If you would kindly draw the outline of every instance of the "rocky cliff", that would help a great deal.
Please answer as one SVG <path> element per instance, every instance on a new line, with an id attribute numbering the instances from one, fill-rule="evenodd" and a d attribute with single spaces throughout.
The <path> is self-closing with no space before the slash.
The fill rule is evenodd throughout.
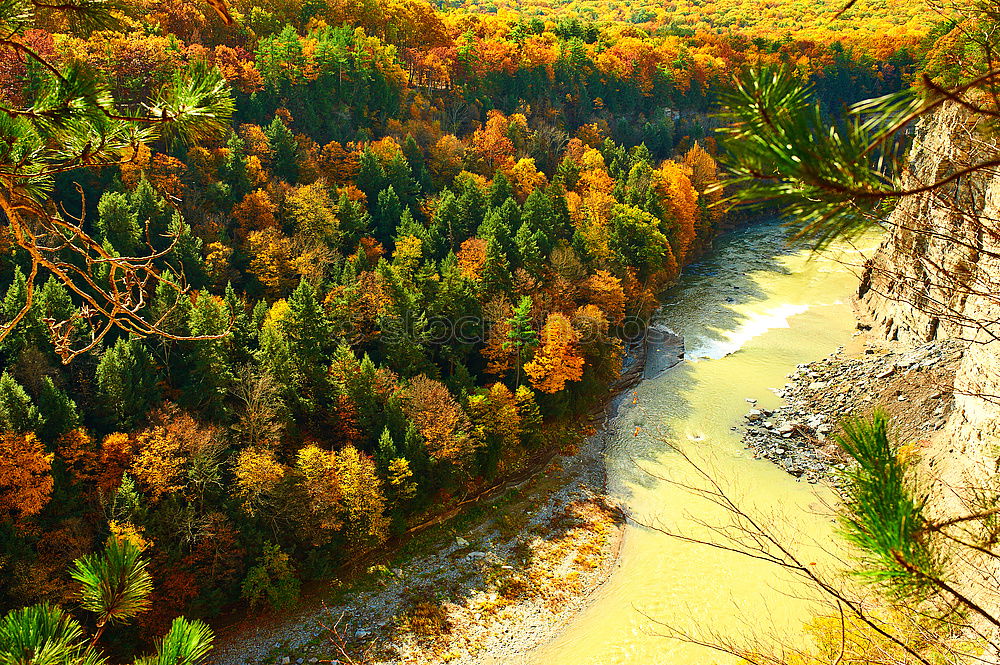
<path id="1" fill-rule="evenodd" d="M 867 263 L 859 288 L 857 305 L 863 322 L 871 324 L 872 333 L 910 346 L 938 340 L 956 340 L 965 347 L 954 377 L 954 407 L 942 437 L 936 437 L 928 453 L 936 474 L 953 487 L 978 486 L 983 479 L 996 477 L 1000 455 L 1000 173 L 992 170 L 957 179 L 941 190 L 902 197 L 887 222 L 887 235 L 876 255 Z M 962 107 L 950 104 L 921 122 L 915 132 L 908 177 L 908 188 L 918 189 L 999 153 L 997 142 Z"/>

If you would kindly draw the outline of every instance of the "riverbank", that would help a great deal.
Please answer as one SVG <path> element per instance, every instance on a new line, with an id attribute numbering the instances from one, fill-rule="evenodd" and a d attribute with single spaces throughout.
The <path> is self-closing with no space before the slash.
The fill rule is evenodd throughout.
<path id="1" fill-rule="evenodd" d="M 925 442 L 943 429 L 954 406 L 954 378 L 966 344 L 956 340 L 945 340 L 918 345 L 887 341 L 860 330 L 851 342 L 823 359 L 799 365 L 784 386 L 773 390 L 785 403 L 775 409 L 752 408 L 744 417 L 743 441 L 758 457 L 770 460 L 797 478 L 812 483 L 825 479 L 836 481 L 836 469 L 842 468 L 846 457 L 835 441 L 843 418 L 867 415 L 879 407 L 892 417 L 898 440 L 905 443 Z"/>
<path id="2" fill-rule="evenodd" d="M 541 474 L 507 490 L 503 495 L 424 532 L 383 562 L 372 566 L 345 586 L 334 585 L 291 614 L 270 613 L 222 632 L 212 661 L 221 665 L 315 663 L 319 661 L 398 663 L 450 662 L 459 665 L 488 662 L 484 655 L 500 660 L 525 652 L 547 637 L 609 573 L 615 562 L 623 524 L 620 510 L 606 498 L 603 471 L 603 436 L 597 432 L 574 450 L 562 450 Z"/>
<path id="3" fill-rule="evenodd" d="M 252 618 L 221 631 L 212 661 L 221 665 L 315 663 L 319 661 L 370 663 L 418 663 L 447 662 L 462 665 L 498 661 L 526 652 L 548 637 L 609 574 L 615 563 L 623 526 L 621 511 L 606 497 L 603 458 L 605 436 L 599 430 L 576 447 L 561 450 L 541 473 L 514 486 L 492 501 L 487 501 L 419 534 L 402 548 L 342 585 L 335 583 L 314 595 L 291 613 L 273 612 Z"/>
<path id="4" fill-rule="evenodd" d="M 568 619 L 576 614 L 615 568 L 624 528 L 623 512 L 608 496 L 604 455 L 619 406 L 631 394 L 630 390 L 650 372 L 646 359 L 655 358 L 653 371 L 660 373 L 683 358 L 683 339 L 654 329 L 647 344 L 632 353 L 605 406 L 590 415 L 589 435 L 578 444 L 558 451 L 540 473 L 532 474 L 491 500 L 485 500 L 419 532 L 405 546 L 342 586 L 335 584 L 314 592 L 296 611 L 255 616 L 221 631 L 212 661 L 221 665 L 299 665 L 322 662 L 406 664 L 446 662 L 461 665 L 511 662 L 552 637 Z"/>

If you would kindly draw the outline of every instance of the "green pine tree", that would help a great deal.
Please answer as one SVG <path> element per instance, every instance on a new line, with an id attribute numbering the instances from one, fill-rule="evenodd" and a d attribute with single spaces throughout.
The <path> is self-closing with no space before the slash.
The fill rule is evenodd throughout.
<path id="1" fill-rule="evenodd" d="M 424 344 L 429 335 L 427 312 L 421 305 L 421 293 L 408 283 L 391 264 L 383 259 L 376 268 L 376 272 L 390 301 L 390 305 L 379 321 L 381 330 L 379 344 L 384 362 L 394 370 L 407 377 L 428 372 L 434 373 L 435 369 L 428 358 Z"/>
<path id="2" fill-rule="evenodd" d="M 25 390 L 8 372 L 4 371 L 0 376 L 0 431 L 22 433 L 36 431 L 42 423 L 38 410 Z"/>
<path id="3" fill-rule="evenodd" d="M 170 266 L 175 273 L 183 276 L 186 284 L 193 288 L 200 288 L 205 285 L 208 279 L 202 248 L 202 240 L 193 234 L 190 226 L 184 222 L 179 212 L 175 211 L 168 224 L 168 233 L 173 243 L 173 250 L 165 257 L 164 262 Z"/>
<path id="4" fill-rule="evenodd" d="M 40 423 L 36 433 L 45 441 L 53 441 L 65 432 L 78 426 L 80 421 L 77 406 L 67 393 L 57 387 L 51 377 L 45 376 L 42 380 L 40 391 L 38 395 L 38 410 Z"/>
<path id="5" fill-rule="evenodd" d="M 389 463 L 393 458 L 398 457 L 397 449 L 388 427 L 383 429 L 376 446 L 376 460 L 382 470 L 386 469 Z"/>
<path id="6" fill-rule="evenodd" d="M 375 228 L 375 237 L 387 247 L 391 246 L 392 239 L 395 237 L 397 228 L 401 220 L 403 212 L 403 207 L 393 186 L 390 186 L 378 193 L 376 211 L 374 216 Z"/>
<path id="7" fill-rule="evenodd" d="M 513 189 L 507 177 L 502 172 L 497 172 L 493 179 L 489 188 L 488 195 L 489 206 L 492 208 L 498 208 L 513 196 Z"/>
<path id="8" fill-rule="evenodd" d="M 271 123 L 264 130 L 271 152 L 271 164 L 275 175 L 290 183 L 296 182 L 298 175 L 299 145 L 292 132 L 280 117 L 275 116 Z"/>
<path id="9" fill-rule="evenodd" d="M 531 276 L 540 277 L 543 265 L 543 257 L 540 248 L 540 233 L 533 230 L 525 221 L 519 228 L 515 238 L 515 243 L 520 264 Z"/>
<path id="10" fill-rule="evenodd" d="M 129 206 L 134 214 L 142 237 L 146 238 L 147 228 L 150 242 L 158 250 L 162 251 L 168 247 L 171 240 L 168 236 L 171 211 L 166 202 L 152 186 L 144 176 L 132 192 L 128 194 Z"/>
<path id="11" fill-rule="evenodd" d="M 488 207 L 486 197 L 475 181 L 467 178 L 464 182 L 456 178 L 456 185 L 461 189 L 458 197 L 459 221 L 453 229 L 454 236 L 456 240 L 456 248 L 465 239 L 472 235 L 472 232 L 482 224 Z"/>
<path id="12" fill-rule="evenodd" d="M 41 310 L 36 300 L 17 324 L 0 341 L 0 350 L 6 358 L 8 365 L 25 349 L 42 347 L 48 340 L 48 333 L 42 318 Z M 15 267 L 13 278 L 0 305 L 0 325 L 9 325 L 23 310 L 27 301 L 27 277 L 19 267 Z"/>
<path id="13" fill-rule="evenodd" d="M 142 235 L 142 230 L 139 225 L 136 214 L 129 202 L 128 198 L 125 194 L 113 192 L 105 192 L 101 197 L 98 204 L 98 213 L 97 228 L 102 239 L 107 241 L 116 251 L 121 256 L 136 256 L 139 252 Z"/>
<path id="14" fill-rule="evenodd" d="M 328 377 L 328 370 L 336 344 L 328 318 L 316 296 L 315 289 L 304 279 L 288 298 L 289 312 L 281 323 L 281 330 L 287 350 L 287 377 L 278 379 L 285 381 L 291 389 L 291 397 L 296 409 L 304 413 L 314 414 L 331 399 L 331 386 Z"/>
<path id="15" fill-rule="evenodd" d="M 374 210 L 377 204 L 377 195 L 389 185 L 386 175 L 377 155 L 368 148 L 364 149 L 359 157 L 358 172 L 355 177 L 355 185 L 365 194 L 368 210 Z"/>
<path id="16" fill-rule="evenodd" d="M 414 179 L 412 170 L 403 154 L 397 153 L 386 165 L 385 172 L 388 185 L 392 187 L 404 205 L 409 206 L 415 203 L 419 187 Z"/>
<path id="17" fill-rule="evenodd" d="M 513 311 L 512 316 L 508 320 L 509 330 L 507 334 L 508 340 L 502 344 L 505 349 L 512 348 L 516 350 L 517 360 L 515 364 L 515 386 L 520 386 L 523 363 L 530 357 L 530 352 L 538 343 L 538 333 L 534 328 L 531 313 L 533 303 L 530 296 L 523 296 Z"/>
<path id="18" fill-rule="evenodd" d="M 501 242 L 495 238 L 488 240 L 482 276 L 482 288 L 488 293 L 507 291 L 511 290 L 511 267 L 507 255 L 502 248 Z"/>
<path id="19" fill-rule="evenodd" d="M 538 233 L 539 249 L 544 257 L 550 254 L 561 231 L 558 227 L 558 221 L 551 200 L 543 191 L 536 189 L 529 194 L 522 209 L 522 224 L 526 224 Z"/>
<path id="20" fill-rule="evenodd" d="M 47 663 L 53 665 L 102 665 L 110 660 L 98 644 L 109 626 L 128 623 L 151 606 L 149 596 L 153 588 L 152 578 L 137 546 L 127 540 L 113 537 L 108 540 L 103 553 L 89 555 L 76 560 L 69 574 L 80 586 L 77 596 L 80 607 L 94 615 L 95 632 L 87 638 L 80 622 L 60 608 L 44 603 L 9 611 L 0 621 L 0 661 L 11 663 Z M 212 650 L 213 633 L 205 623 L 176 617 L 166 634 L 155 642 L 155 653 L 135 659 L 136 665 L 202 665 Z"/>
<path id="21" fill-rule="evenodd" d="M 226 287 L 224 297 L 225 303 L 232 317 L 232 324 L 231 331 L 225 340 L 228 355 L 234 368 L 250 364 L 253 360 L 253 354 L 257 350 L 259 342 L 258 335 L 259 327 L 254 324 L 253 311 L 248 309 L 245 298 L 238 296 L 231 282 Z"/>
<path id="22" fill-rule="evenodd" d="M 221 337 L 217 339 L 207 339 L 191 342 L 192 348 L 189 353 L 189 370 L 182 394 L 187 405 L 197 409 L 212 419 L 221 420 L 225 414 L 226 399 L 233 386 L 235 379 L 227 348 L 227 340 Z M 199 337 L 221 336 L 228 332 L 231 321 L 231 313 L 225 302 L 218 299 L 205 291 L 200 291 L 189 314 L 189 329 L 192 336 Z"/>
<path id="23" fill-rule="evenodd" d="M 103 353 L 96 369 L 97 396 L 102 412 L 99 416 L 108 430 L 129 431 L 139 424 L 148 412 L 160 399 L 160 395 L 155 368 L 151 357 L 141 340 L 133 339 L 125 340 L 120 339 Z"/>

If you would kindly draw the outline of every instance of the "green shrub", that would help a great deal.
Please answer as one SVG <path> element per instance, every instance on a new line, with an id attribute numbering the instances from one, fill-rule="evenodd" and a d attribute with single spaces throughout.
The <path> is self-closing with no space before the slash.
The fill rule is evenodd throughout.
<path id="1" fill-rule="evenodd" d="M 274 544 L 267 544 L 259 563 L 248 571 L 242 585 L 242 598 L 248 602 L 251 608 L 257 608 L 266 603 L 276 610 L 290 607 L 297 601 L 300 591 L 300 582 L 287 554 Z"/>

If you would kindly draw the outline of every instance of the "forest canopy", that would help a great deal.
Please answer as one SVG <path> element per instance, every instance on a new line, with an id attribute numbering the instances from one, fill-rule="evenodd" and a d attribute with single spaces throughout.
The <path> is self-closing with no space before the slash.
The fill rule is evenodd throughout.
<path id="1" fill-rule="evenodd" d="M 70 603 L 75 588 L 66 568 L 106 542 L 129 541 L 149 559 L 149 607 L 128 626 L 109 626 L 124 642 L 164 634 L 176 616 L 210 617 L 241 596 L 250 605 L 292 603 L 300 580 L 326 576 L 349 557 L 378 548 L 419 521 L 580 435 L 578 417 L 605 395 L 661 291 L 736 218 L 723 209 L 715 129 L 718 92 L 745 66 L 779 65 L 813 90 L 825 113 L 907 87 L 948 29 L 944 16 L 887 4 L 862 30 L 851 16 L 825 21 L 824 5 L 788 3 L 764 14 L 739 3 L 668 4 L 624 14 L 625 7 L 595 4 L 435 7 L 421 0 L 232 2 L 223 12 L 196 0 L 133 0 L 119 7 L 84 1 L 62 10 L 37 1 L 0 1 L 0 453 L 0 607 Z"/>

